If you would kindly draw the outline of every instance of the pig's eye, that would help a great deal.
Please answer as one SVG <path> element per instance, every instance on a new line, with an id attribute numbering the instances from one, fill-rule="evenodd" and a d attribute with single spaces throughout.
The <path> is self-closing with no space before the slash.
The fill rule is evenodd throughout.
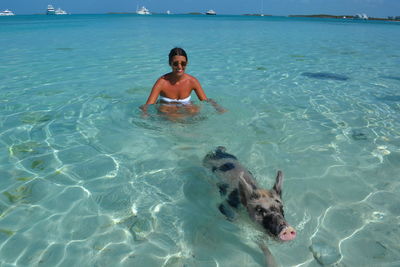
<path id="1" fill-rule="evenodd" d="M 264 209 L 260 206 L 256 206 L 255 210 L 257 214 L 262 216 L 264 213 Z"/>

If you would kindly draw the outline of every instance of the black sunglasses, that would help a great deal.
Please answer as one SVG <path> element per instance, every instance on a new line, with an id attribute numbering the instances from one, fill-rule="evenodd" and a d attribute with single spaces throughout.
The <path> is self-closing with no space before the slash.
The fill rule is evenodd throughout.
<path id="1" fill-rule="evenodd" d="M 173 64 L 172 65 L 176 67 L 180 64 L 182 64 L 180 65 L 184 67 L 188 64 L 187 63 L 186 61 L 175 61 L 171 63 Z"/>

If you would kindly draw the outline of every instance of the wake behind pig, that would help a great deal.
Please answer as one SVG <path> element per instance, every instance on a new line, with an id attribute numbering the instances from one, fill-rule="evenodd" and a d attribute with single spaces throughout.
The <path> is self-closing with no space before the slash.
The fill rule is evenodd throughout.
<path id="1" fill-rule="evenodd" d="M 214 173 L 221 178 L 221 182 L 217 183 L 221 194 L 226 197 L 225 201 L 218 206 L 219 210 L 229 219 L 234 219 L 237 210 L 241 204 L 246 208 L 251 219 L 262 227 L 266 233 L 275 239 L 282 241 L 288 241 L 293 240 L 296 236 L 296 230 L 288 224 L 284 217 L 283 203 L 281 199 L 282 195 L 283 172 L 278 171 L 275 183 L 272 189 L 268 190 L 260 188 L 257 184 L 252 174 L 246 168 L 242 166 L 234 155 L 227 153 L 225 147 L 219 146 L 216 150 L 211 152 L 206 155 L 203 161 L 203 165 L 208 168 Z"/>

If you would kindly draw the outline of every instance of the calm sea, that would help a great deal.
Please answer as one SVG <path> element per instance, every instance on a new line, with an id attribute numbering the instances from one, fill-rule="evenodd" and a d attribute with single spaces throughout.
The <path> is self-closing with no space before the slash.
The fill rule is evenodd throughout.
<path id="1" fill-rule="evenodd" d="M 264 266 L 264 256 L 257 244 L 260 240 L 267 243 L 278 264 L 284 266 L 400 266 L 400 23 L 267 17 L 164 15 L 141 16 L 133 15 L 77 15 L 48 17 L 38 16 L 0 17 L 0 214 L 0 266 Z M 251 223 L 242 209 L 236 222 L 227 221 L 217 210 L 220 199 L 215 177 L 201 165 L 205 153 L 222 144 L 252 172 L 261 186 L 271 188 L 277 169 L 284 172 L 283 198 L 287 221 L 297 229 L 297 239 L 288 243 L 279 243 L 270 239 Z M 148 118 L 143 118 L 138 107 L 145 102 L 155 79 L 170 70 L 167 55 L 174 46 L 182 46 L 189 54 L 188 72 L 198 78 L 206 93 L 229 111 L 220 115 L 208 104 L 198 103 L 202 109 L 200 115 L 183 122 L 172 122 L 159 117 L 153 107 Z"/>

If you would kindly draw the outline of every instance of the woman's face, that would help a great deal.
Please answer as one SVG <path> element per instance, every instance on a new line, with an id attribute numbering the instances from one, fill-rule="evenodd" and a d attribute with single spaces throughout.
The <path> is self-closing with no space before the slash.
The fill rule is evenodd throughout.
<path id="1" fill-rule="evenodd" d="M 179 76 L 181 76 L 184 74 L 187 63 L 186 57 L 178 55 L 177 56 L 173 56 L 171 61 L 170 64 L 173 73 Z"/>

